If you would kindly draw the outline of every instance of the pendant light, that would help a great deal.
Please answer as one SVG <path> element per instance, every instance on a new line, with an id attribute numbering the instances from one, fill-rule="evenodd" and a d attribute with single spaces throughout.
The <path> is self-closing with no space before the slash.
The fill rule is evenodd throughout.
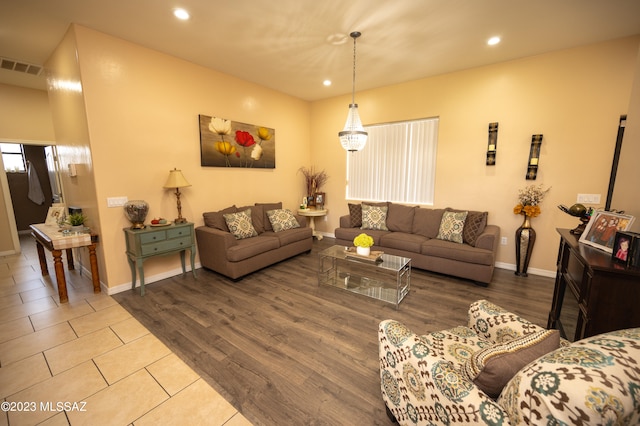
<path id="1" fill-rule="evenodd" d="M 367 140 L 368 134 L 364 129 L 361 122 L 358 111 L 358 106 L 355 102 L 355 89 L 356 67 L 356 39 L 361 36 L 360 32 L 355 31 L 350 34 L 354 41 L 353 66 L 352 102 L 349 106 L 349 113 L 343 130 L 338 134 L 340 139 L 341 144 L 344 149 L 350 152 L 361 151 L 364 147 Z"/>

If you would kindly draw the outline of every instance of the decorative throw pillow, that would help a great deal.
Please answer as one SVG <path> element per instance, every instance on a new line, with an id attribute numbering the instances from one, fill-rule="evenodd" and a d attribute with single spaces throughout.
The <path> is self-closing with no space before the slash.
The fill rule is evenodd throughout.
<path id="1" fill-rule="evenodd" d="M 362 208 L 361 204 L 352 204 L 348 204 L 351 226 L 352 227 L 361 227 L 362 225 Z"/>
<path id="2" fill-rule="evenodd" d="M 386 219 L 388 207 L 386 206 L 375 206 L 364 204 L 362 206 L 362 224 L 361 229 L 380 230 L 388 231 L 386 224 Z"/>
<path id="3" fill-rule="evenodd" d="M 282 209 L 282 202 L 278 202 L 276 203 L 255 203 L 255 207 L 263 210 L 261 222 L 263 223 L 264 231 L 272 231 L 273 229 L 266 214 L 267 211 L 272 210 L 278 209 Z M 260 230 L 257 231 L 260 232 Z"/>
<path id="4" fill-rule="evenodd" d="M 235 213 L 225 214 L 224 217 L 227 226 L 236 239 L 241 239 L 253 237 L 258 235 L 251 221 L 251 208 L 243 211 Z"/>
<path id="5" fill-rule="evenodd" d="M 509 380 L 522 368 L 538 358 L 554 350 L 559 348 L 560 340 L 558 330 L 544 330 L 526 335 L 504 343 L 497 343 L 476 352 L 463 364 L 462 370 L 479 388 L 492 398 L 498 397 Z"/>
<path id="6" fill-rule="evenodd" d="M 203 213 L 204 222 L 206 226 L 221 230 L 225 232 L 230 232 L 227 226 L 224 218 L 224 214 L 234 213 L 238 210 L 235 205 L 216 212 L 207 212 Z"/>
<path id="7" fill-rule="evenodd" d="M 286 209 L 276 209 L 272 210 L 268 210 L 266 213 L 274 231 L 274 232 L 278 232 L 300 227 L 299 223 L 291 211 Z"/>
<path id="8" fill-rule="evenodd" d="M 471 246 L 475 246 L 476 241 L 478 236 L 483 232 L 487 224 L 487 220 L 488 212 L 481 212 L 469 211 L 467 217 L 465 221 L 463 232 L 463 241 Z"/>
<path id="9" fill-rule="evenodd" d="M 468 212 L 457 212 L 445 211 L 442 217 L 438 234 L 436 238 L 439 239 L 459 243 L 463 243 L 463 231 L 465 222 Z"/>

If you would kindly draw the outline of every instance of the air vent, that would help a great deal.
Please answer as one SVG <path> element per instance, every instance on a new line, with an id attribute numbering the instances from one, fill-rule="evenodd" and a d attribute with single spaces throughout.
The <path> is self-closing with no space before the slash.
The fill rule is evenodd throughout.
<path id="1" fill-rule="evenodd" d="M 18 61 L 2 57 L 0 57 L 0 68 L 28 74 L 36 76 L 40 75 L 42 71 L 43 67 L 39 65 L 30 64 L 22 61 Z"/>

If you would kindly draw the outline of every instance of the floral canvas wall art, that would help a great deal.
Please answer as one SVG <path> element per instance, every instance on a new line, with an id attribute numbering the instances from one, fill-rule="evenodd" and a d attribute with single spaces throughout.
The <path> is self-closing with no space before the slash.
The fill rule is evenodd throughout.
<path id="1" fill-rule="evenodd" d="M 201 152 L 201 165 L 211 167 L 231 167 L 275 169 L 275 130 L 270 128 L 228 120 L 223 118 L 199 115 L 200 142 Z"/>

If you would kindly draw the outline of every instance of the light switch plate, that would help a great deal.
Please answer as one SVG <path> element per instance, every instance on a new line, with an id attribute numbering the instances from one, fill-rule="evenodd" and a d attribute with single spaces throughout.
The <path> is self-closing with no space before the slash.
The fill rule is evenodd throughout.
<path id="1" fill-rule="evenodd" d="M 124 204 L 128 201 L 128 197 L 124 196 L 120 196 L 122 197 L 108 197 L 107 200 L 107 207 L 111 208 L 124 206 Z"/>

